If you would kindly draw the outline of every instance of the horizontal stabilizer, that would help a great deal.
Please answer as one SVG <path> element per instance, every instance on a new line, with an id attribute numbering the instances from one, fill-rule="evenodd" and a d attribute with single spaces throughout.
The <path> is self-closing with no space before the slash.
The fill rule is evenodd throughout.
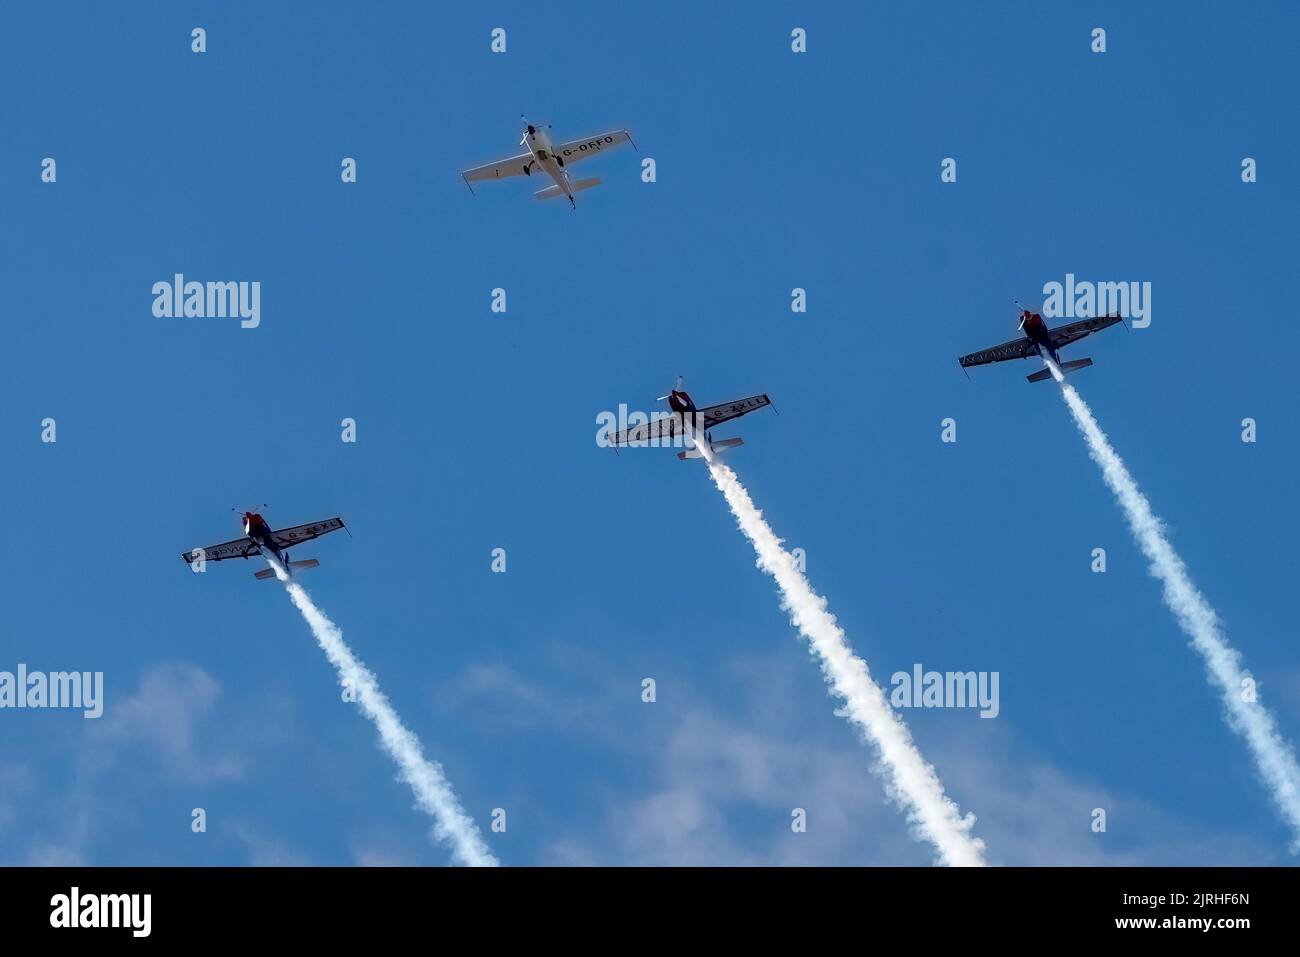
<path id="1" fill-rule="evenodd" d="M 1090 366 L 1094 363 L 1090 357 L 1061 363 L 1059 367 L 1063 375 L 1067 376 L 1076 371 Z M 1051 372 L 1049 368 L 1045 368 L 1026 377 L 1029 382 L 1040 382 L 1051 378 Z"/>
<path id="2" fill-rule="evenodd" d="M 744 444 L 743 438 L 736 437 L 721 440 L 711 441 L 710 446 L 714 453 L 720 453 L 728 449 L 736 447 Z M 698 447 L 687 450 L 678 453 L 678 458 L 682 460 L 700 458 L 703 456 Z"/>
<path id="3" fill-rule="evenodd" d="M 318 567 L 320 563 L 319 560 L 312 559 L 297 561 L 289 561 L 287 565 L 289 569 L 301 569 Z M 275 577 L 275 570 L 269 567 L 268 568 L 255 572 L 255 577 L 260 580 L 267 580 Z"/>
<path id="4" fill-rule="evenodd" d="M 592 178 L 570 182 L 570 191 L 574 193 L 588 189 L 601 184 L 602 180 L 598 178 Z M 553 198 L 564 195 L 564 190 L 558 185 L 553 185 L 535 193 L 535 198 L 542 200 Z"/>

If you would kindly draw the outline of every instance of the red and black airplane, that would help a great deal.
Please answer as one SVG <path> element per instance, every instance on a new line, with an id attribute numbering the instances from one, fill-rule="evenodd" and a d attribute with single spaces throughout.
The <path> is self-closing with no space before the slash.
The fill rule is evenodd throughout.
<path id="1" fill-rule="evenodd" d="M 1039 356 L 1052 361 L 1066 375 L 1092 365 L 1092 358 L 1086 358 L 1065 362 L 1059 360 L 1058 349 L 1122 321 L 1118 314 L 1079 320 L 1050 330 L 1039 313 L 1032 312 L 1022 307 L 1019 319 L 1019 329 L 1024 333 L 1024 337 L 958 358 L 962 368 L 1012 359 Z M 1044 381 L 1051 376 L 1050 369 L 1045 368 L 1026 377 L 1031 382 Z"/>
<path id="2" fill-rule="evenodd" d="M 199 561 L 220 561 L 232 558 L 248 558 L 253 555 L 272 556 L 291 576 L 293 569 L 317 567 L 320 563 L 315 559 L 295 561 L 290 559 L 288 548 L 346 526 L 339 517 L 273 531 L 260 513 L 246 510 L 241 518 L 246 537 L 182 554 L 182 559 L 192 566 Z M 257 579 L 266 580 L 275 576 L 274 568 L 265 568 L 254 573 Z"/>

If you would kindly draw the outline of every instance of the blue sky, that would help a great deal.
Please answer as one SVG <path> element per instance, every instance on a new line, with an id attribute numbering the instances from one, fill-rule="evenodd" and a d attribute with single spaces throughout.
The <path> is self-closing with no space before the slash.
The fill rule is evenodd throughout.
<path id="1" fill-rule="evenodd" d="M 126 13 L 91 4 L 11 5 L 4 11 L 0 242 L 8 362 L 0 386 L 8 547 L 0 555 L 6 610 L 0 667 L 105 672 L 105 717 L 53 711 L 0 711 L 0 839 L 5 861 L 116 864 L 447 863 L 365 720 L 338 700 L 333 673 L 286 596 L 241 561 L 191 576 L 177 553 L 238 535 L 231 509 L 263 502 L 277 527 L 341 513 L 353 531 L 299 551 L 324 563 L 305 580 L 480 822 L 504 806 L 509 829 L 488 839 L 504 863 L 929 863 L 870 772 L 871 756 L 842 719 L 704 469 L 659 449 L 615 455 L 595 446 L 596 414 L 624 403 L 647 411 L 679 372 L 701 404 L 765 390 L 780 408 L 718 430 L 747 440 L 729 459 L 779 535 L 806 551 L 809 576 L 879 680 L 911 667 L 999 672 L 1002 712 L 907 711 L 904 719 L 998 863 L 1290 863 L 1284 832 L 1052 385 L 1026 385 L 1029 362 L 978 369 L 967 382 L 954 357 L 1013 337 L 1016 297 L 1032 302 L 1051 279 L 1152 282 L 1152 325 L 1068 349 L 1097 363 L 1075 380 L 1156 508 L 1291 740 L 1300 735 L 1300 658 L 1283 610 L 1297 573 L 1293 378 L 1285 344 L 1297 248 L 1291 7 L 1008 3 L 849 10 L 826 4 L 388 6 L 133 3 Z M 457 171 L 511 152 L 525 110 L 565 139 L 627 125 L 641 149 L 610 152 L 580 171 L 605 179 L 571 211 L 513 180 L 467 192 Z M 154 318 L 150 287 L 179 271 L 193 280 L 260 280 L 262 324 Z M 1107 28 L 1108 52 L 1088 52 L 1092 27 Z M 342 157 L 357 158 L 359 182 L 339 182 Z M 1107 834 L 1089 832 L 1090 810 L 1108 809 Z M 1108 573 L 1089 572 L 1092 548 L 1108 549 Z M 192 27 L 207 28 L 208 53 L 190 53 Z M 1240 182 L 1242 157 L 1258 159 L 1259 182 Z M 790 832 L 792 807 L 808 809 L 808 833 Z M 191 808 L 207 809 L 208 833 L 190 833 Z M 489 52 L 491 28 L 507 29 L 507 53 Z M 957 183 L 940 184 L 942 158 L 958 160 Z M 939 442 L 942 418 L 958 420 L 958 442 Z M 794 26 L 808 30 L 808 53 L 789 51 Z M 794 286 L 808 290 L 807 314 L 789 311 Z M 507 289 L 508 313 L 489 311 L 492 288 Z M 1259 442 L 1239 441 L 1245 416 L 1258 419 Z M 58 160 L 58 183 L 39 182 L 45 156 Z M 358 442 L 340 442 L 341 418 L 357 419 Z M 39 441 L 44 417 L 57 419 L 58 443 Z M 507 548 L 508 573 L 490 572 L 495 547 Z M 640 702 L 645 676 L 657 679 L 658 702 Z M 656 159 L 657 183 L 639 179 L 644 156 Z"/>

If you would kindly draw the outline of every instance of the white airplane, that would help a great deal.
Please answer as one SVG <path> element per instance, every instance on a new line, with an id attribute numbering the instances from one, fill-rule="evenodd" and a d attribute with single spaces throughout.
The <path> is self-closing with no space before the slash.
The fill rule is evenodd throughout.
<path id="1" fill-rule="evenodd" d="M 601 179 L 570 180 L 567 166 L 627 142 L 634 144 L 628 130 L 620 129 L 557 145 L 552 142 L 548 131 L 528 123 L 520 145 L 527 147 L 527 152 L 465 171 L 461 174 L 472 194 L 471 182 L 496 179 L 519 175 L 529 176 L 538 170 L 547 173 L 555 183 L 535 193 L 537 199 L 542 200 L 565 195 L 576 210 L 575 193 L 600 184 Z"/>

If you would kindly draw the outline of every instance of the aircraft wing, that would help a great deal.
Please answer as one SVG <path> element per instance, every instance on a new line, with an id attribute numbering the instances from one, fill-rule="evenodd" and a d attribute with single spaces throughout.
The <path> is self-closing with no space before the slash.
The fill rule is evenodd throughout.
<path id="1" fill-rule="evenodd" d="M 771 404 L 767 394 L 761 394 L 713 406 L 698 410 L 700 427 L 707 430 L 720 423 L 734 419 Z"/>
<path id="2" fill-rule="evenodd" d="M 612 447 L 626 447 L 634 445 L 648 445 L 652 442 L 663 444 L 669 443 L 673 437 L 683 432 L 681 418 L 678 414 L 670 414 L 650 419 L 649 423 L 644 423 L 609 435 L 609 442 Z"/>
<path id="3" fill-rule="evenodd" d="M 1013 359 L 1020 359 L 1032 357 L 1038 354 L 1035 346 L 1028 336 L 958 358 L 961 367 L 966 367 Z"/>
<path id="4" fill-rule="evenodd" d="M 306 541 L 317 538 L 325 534 L 344 527 L 343 519 L 335 517 L 326 520 L 278 530 L 271 533 L 271 537 L 276 547 L 282 550 Z"/>
<path id="5" fill-rule="evenodd" d="M 631 137 L 627 130 L 616 130 L 558 145 L 553 148 L 553 152 L 561 157 L 567 165 L 592 156 L 626 142 L 631 142 Z"/>
<path id="6" fill-rule="evenodd" d="M 524 166 L 532 159 L 531 153 L 526 152 L 521 154 L 461 172 L 466 182 L 497 179 L 520 175 L 523 175 Z"/>
<path id="7" fill-rule="evenodd" d="M 247 558 L 260 553 L 251 538 L 245 537 L 236 540 L 202 549 L 202 558 L 207 561 L 219 561 L 232 558 Z M 188 565 L 200 559 L 199 550 L 182 553 L 182 558 Z"/>
<path id="8" fill-rule="evenodd" d="M 1076 341 L 1121 321 L 1121 316 L 1115 315 L 1079 320 L 1048 331 L 1054 348 L 1058 348 Z"/>

